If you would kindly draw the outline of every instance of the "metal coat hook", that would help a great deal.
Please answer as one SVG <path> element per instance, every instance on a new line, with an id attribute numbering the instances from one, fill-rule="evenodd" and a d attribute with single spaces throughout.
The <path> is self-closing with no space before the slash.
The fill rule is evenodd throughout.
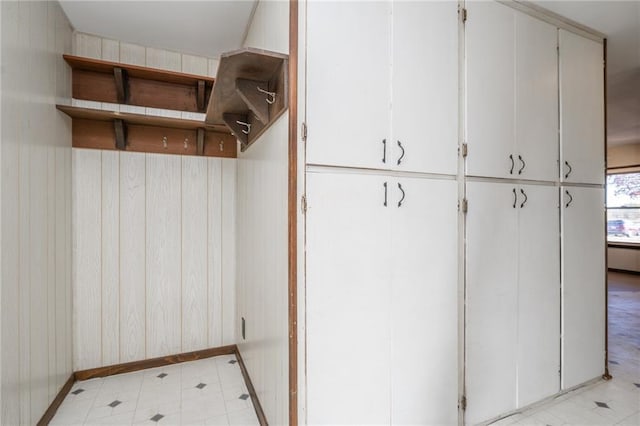
<path id="1" fill-rule="evenodd" d="M 257 87 L 258 92 L 266 94 L 271 98 L 269 99 L 270 98 L 265 99 L 268 104 L 272 104 L 275 103 L 276 93 L 277 92 L 270 92 L 260 88 L 261 87 Z"/>
<path id="2" fill-rule="evenodd" d="M 239 121 L 237 119 L 236 123 L 247 128 L 246 130 L 242 130 L 243 133 L 247 135 L 250 133 L 251 129 L 251 124 L 245 122 Z"/>
<path id="3" fill-rule="evenodd" d="M 188 149 L 188 138 L 185 138 L 184 143 L 184 149 Z"/>
<path id="4" fill-rule="evenodd" d="M 219 149 L 221 152 L 224 151 L 224 141 L 220 141 L 219 144 Z"/>
<path id="5" fill-rule="evenodd" d="M 164 150 L 165 149 L 169 148 L 168 147 L 168 141 L 166 136 L 164 136 L 162 141 L 163 143 Z"/>

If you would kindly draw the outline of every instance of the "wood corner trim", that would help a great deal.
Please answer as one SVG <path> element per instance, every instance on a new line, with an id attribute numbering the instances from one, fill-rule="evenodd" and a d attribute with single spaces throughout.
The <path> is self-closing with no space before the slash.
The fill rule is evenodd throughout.
<path id="1" fill-rule="evenodd" d="M 70 391 L 75 381 L 75 375 L 72 373 L 69 378 L 62 387 L 48 408 L 40 419 L 37 423 L 37 426 L 46 426 L 52 420 L 63 401 Z"/>

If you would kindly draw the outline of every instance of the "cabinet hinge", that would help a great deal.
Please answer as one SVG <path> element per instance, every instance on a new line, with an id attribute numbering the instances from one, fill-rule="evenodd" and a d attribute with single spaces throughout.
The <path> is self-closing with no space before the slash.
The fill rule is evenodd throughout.
<path id="1" fill-rule="evenodd" d="M 301 200 L 301 211 L 303 215 L 306 214 L 307 210 L 307 200 L 305 195 L 302 195 Z"/>
<path id="2" fill-rule="evenodd" d="M 461 209 L 463 213 L 467 213 L 468 209 L 468 201 L 465 197 L 465 199 L 463 199 L 461 205 Z"/>
<path id="3" fill-rule="evenodd" d="M 307 137 L 307 126 L 305 122 L 303 122 L 301 128 L 301 135 L 302 141 L 306 141 Z"/>
<path id="4" fill-rule="evenodd" d="M 468 154 L 468 147 L 467 143 L 463 143 L 461 149 L 461 154 L 463 158 L 466 158 Z"/>
<path id="5" fill-rule="evenodd" d="M 461 8 L 459 12 L 460 13 L 460 17 L 463 23 L 466 23 L 467 19 L 467 9 L 465 8 Z"/>
<path id="6" fill-rule="evenodd" d="M 460 400 L 460 406 L 463 411 L 466 410 L 467 406 L 467 399 L 465 395 L 463 395 Z"/>

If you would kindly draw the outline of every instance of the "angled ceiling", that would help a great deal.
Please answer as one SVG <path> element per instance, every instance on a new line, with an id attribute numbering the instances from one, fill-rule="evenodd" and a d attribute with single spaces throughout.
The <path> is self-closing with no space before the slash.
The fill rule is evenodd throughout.
<path id="1" fill-rule="evenodd" d="M 256 0 L 201 1 L 169 1 L 61 0 L 61 5 L 74 28 L 78 31 L 147 46 L 216 58 L 223 52 L 240 48 L 252 15 Z"/>

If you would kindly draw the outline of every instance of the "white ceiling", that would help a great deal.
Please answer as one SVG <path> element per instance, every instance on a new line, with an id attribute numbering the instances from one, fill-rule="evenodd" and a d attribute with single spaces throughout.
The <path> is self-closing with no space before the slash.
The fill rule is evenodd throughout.
<path id="1" fill-rule="evenodd" d="M 257 0 L 162 1 L 114 0 L 60 0 L 61 5 L 72 25 L 78 31 L 147 46 L 216 58 L 223 52 L 237 49 L 241 47 L 252 13 Z"/>
<path id="2" fill-rule="evenodd" d="M 62 0 L 61 4 L 73 26 L 79 31 L 144 45 L 212 57 L 217 57 L 223 52 L 240 48 L 242 43 L 257 0 L 162 1 Z M 569 1 L 539 0 L 534 3 L 605 34 L 608 39 L 608 67 L 607 72 L 608 104 L 608 138 L 611 145 L 640 142 L 640 0 L 632 1 Z"/>

